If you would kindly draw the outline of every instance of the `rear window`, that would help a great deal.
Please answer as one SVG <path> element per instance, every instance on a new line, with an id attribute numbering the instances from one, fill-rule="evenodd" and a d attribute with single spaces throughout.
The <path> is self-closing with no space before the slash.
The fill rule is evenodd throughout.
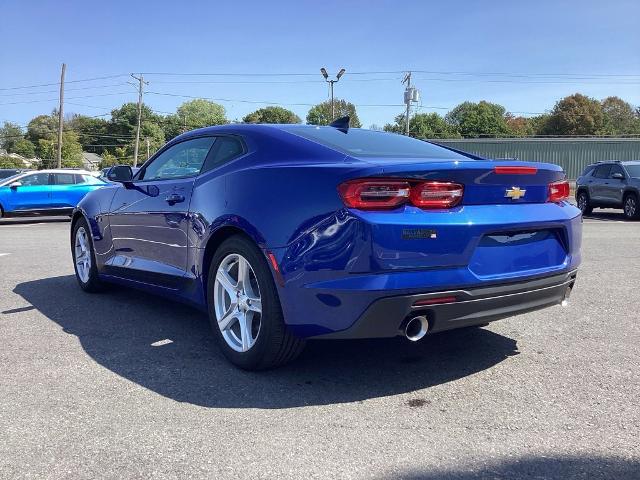
<path id="1" fill-rule="evenodd" d="M 640 178 L 640 164 L 632 164 L 630 165 L 625 165 L 625 167 L 630 177 L 635 178 Z"/>
<path id="2" fill-rule="evenodd" d="M 433 144 L 402 135 L 361 129 L 349 129 L 346 133 L 335 128 L 322 126 L 314 127 L 289 126 L 282 129 L 288 132 L 302 137 L 355 157 L 394 157 L 432 159 L 447 159 L 470 160 L 466 156 Z"/>

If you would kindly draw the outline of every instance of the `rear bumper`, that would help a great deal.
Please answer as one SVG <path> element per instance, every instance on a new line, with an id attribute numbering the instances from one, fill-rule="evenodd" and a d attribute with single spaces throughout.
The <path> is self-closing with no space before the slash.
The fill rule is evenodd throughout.
<path id="1" fill-rule="evenodd" d="M 521 282 L 488 286 L 484 287 L 388 297 L 379 299 L 372 303 L 352 326 L 345 330 L 316 336 L 315 338 L 334 339 L 379 338 L 391 337 L 402 335 L 406 321 L 416 315 L 425 315 L 429 321 L 429 332 L 436 332 L 491 322 L 500 319 L 560 304 L 569 294 L 576 280 L 577 271 L 573 270 L 567 273 Z M 424 305 L 415 305 L 421 302 L 435 302 L 444 297 L 449 299 L 444 303 Z"/>

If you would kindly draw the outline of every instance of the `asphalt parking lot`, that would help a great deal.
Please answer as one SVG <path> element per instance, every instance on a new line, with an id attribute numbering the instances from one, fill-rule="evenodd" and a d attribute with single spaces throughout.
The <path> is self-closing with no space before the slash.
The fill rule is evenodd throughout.
<path id="1" fill-rule="evenodd" d="M 0 478 L 425 478 L 607 478 L 640 479 L 640 222 L 624 222 L 618 213 L 605 212 L 585 219 L 582 266 L 569 308 L 556 307 L 491 324 L 487 328 L 434 335 L 415 345 L 399 340 L 311 343 L 298 361 L 281 369 L 259 373 L 242 372 L 229 365 L 215 348 L 205 316 L 189 308 L 138 292 L 115 288 L 102 295 L 86 295 L 76 285 L 70 258 L 67 221 L 0 220 Z"/>

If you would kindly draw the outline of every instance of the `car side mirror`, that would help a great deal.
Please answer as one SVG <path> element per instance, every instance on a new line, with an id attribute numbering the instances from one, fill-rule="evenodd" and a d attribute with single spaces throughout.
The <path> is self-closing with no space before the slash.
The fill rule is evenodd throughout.
<path id="1" fill-rule="evenodd" d="M 131 167 L 127 165 L 116 165 L 111 168 L 107 174 L 107 179 L 111 181 L 123 183 L 127 182 L 131 182 L 133 176 L 133 172 Z"/>
<path id="2" fill-rule="evenodd" d="M 611 177 L 613 179 L 617 179 L 622 180 L 626 177 L 621 173 L 613 173 Z"/>
<path id="3" fill-rule="evenodd" d="M 9 184 L 9 186 L 10 188 L 15 190 L 16 189 L 21 186 L 22 186 L 22 183 L 20 181 L 16 181 Z"/>

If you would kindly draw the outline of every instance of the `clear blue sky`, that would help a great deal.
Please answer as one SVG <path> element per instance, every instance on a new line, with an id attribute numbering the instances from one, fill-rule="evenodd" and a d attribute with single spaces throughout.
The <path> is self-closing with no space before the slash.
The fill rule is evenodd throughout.
<path id="1" fill-rule="evenodd" d="M 433 107 L 451 107 L 465 100 L 498 102 L 513 112 L 540 112 L 550 109 L 558 98 L 578 91 L 600 99 L 613 94 L 640 106 L 640 0 L 617 1 L 413 1 L 333 0 L 315 1 L 205 1 L 201 2 L 67 1 L 46 2 L 17 0 L 2 0 L 0 10 L 0 88 L 58 82 L 60 63 L 67 62 L 67 81 L 134 72 L 223 73 L 305 73 L 309 76 L 256 77 L 147 75 L 149 91 L 235 100 L 223 103 L 230 119 L 237 119 L 262 105 L 237 102 L 241 100 L 275 102 L 289 107 L 304 119 L 309 106 L 288 104 L 313 104 L 327 99 L 328 90 L 318 70 L 323 66 L 333 73 L 343 66 L 348 71 L 336 87 L 336 96 L 356 103 L 363 125 L 388 123 L 403 107 L 364 106 L 402 103 L 401 73 L 354 75 L 349 73 L 418 70 L 449 73 L 414 73 L 414 83 L 422 92 L 422 111 L 447 112 Z M 136 92 L 123 77 L 67 84 L 67 111 L 97 116 L 136 97 Z M 0 90 L 0 121 L 9 120 L 25 125 L 35 114 L 48 113 L 56 106 L 56 86 L 17 90 Z M 147 94 L 144 101 L 158 111 L 172 112 L 185 98 Z M 450 72 L 536 74 L 532 76 L 478 75 L 454 74 Z M 579 74 L 574 77 L 562 77 L 557 74 Z M 608 74 L 636 76 L 599 77 Z"/>

